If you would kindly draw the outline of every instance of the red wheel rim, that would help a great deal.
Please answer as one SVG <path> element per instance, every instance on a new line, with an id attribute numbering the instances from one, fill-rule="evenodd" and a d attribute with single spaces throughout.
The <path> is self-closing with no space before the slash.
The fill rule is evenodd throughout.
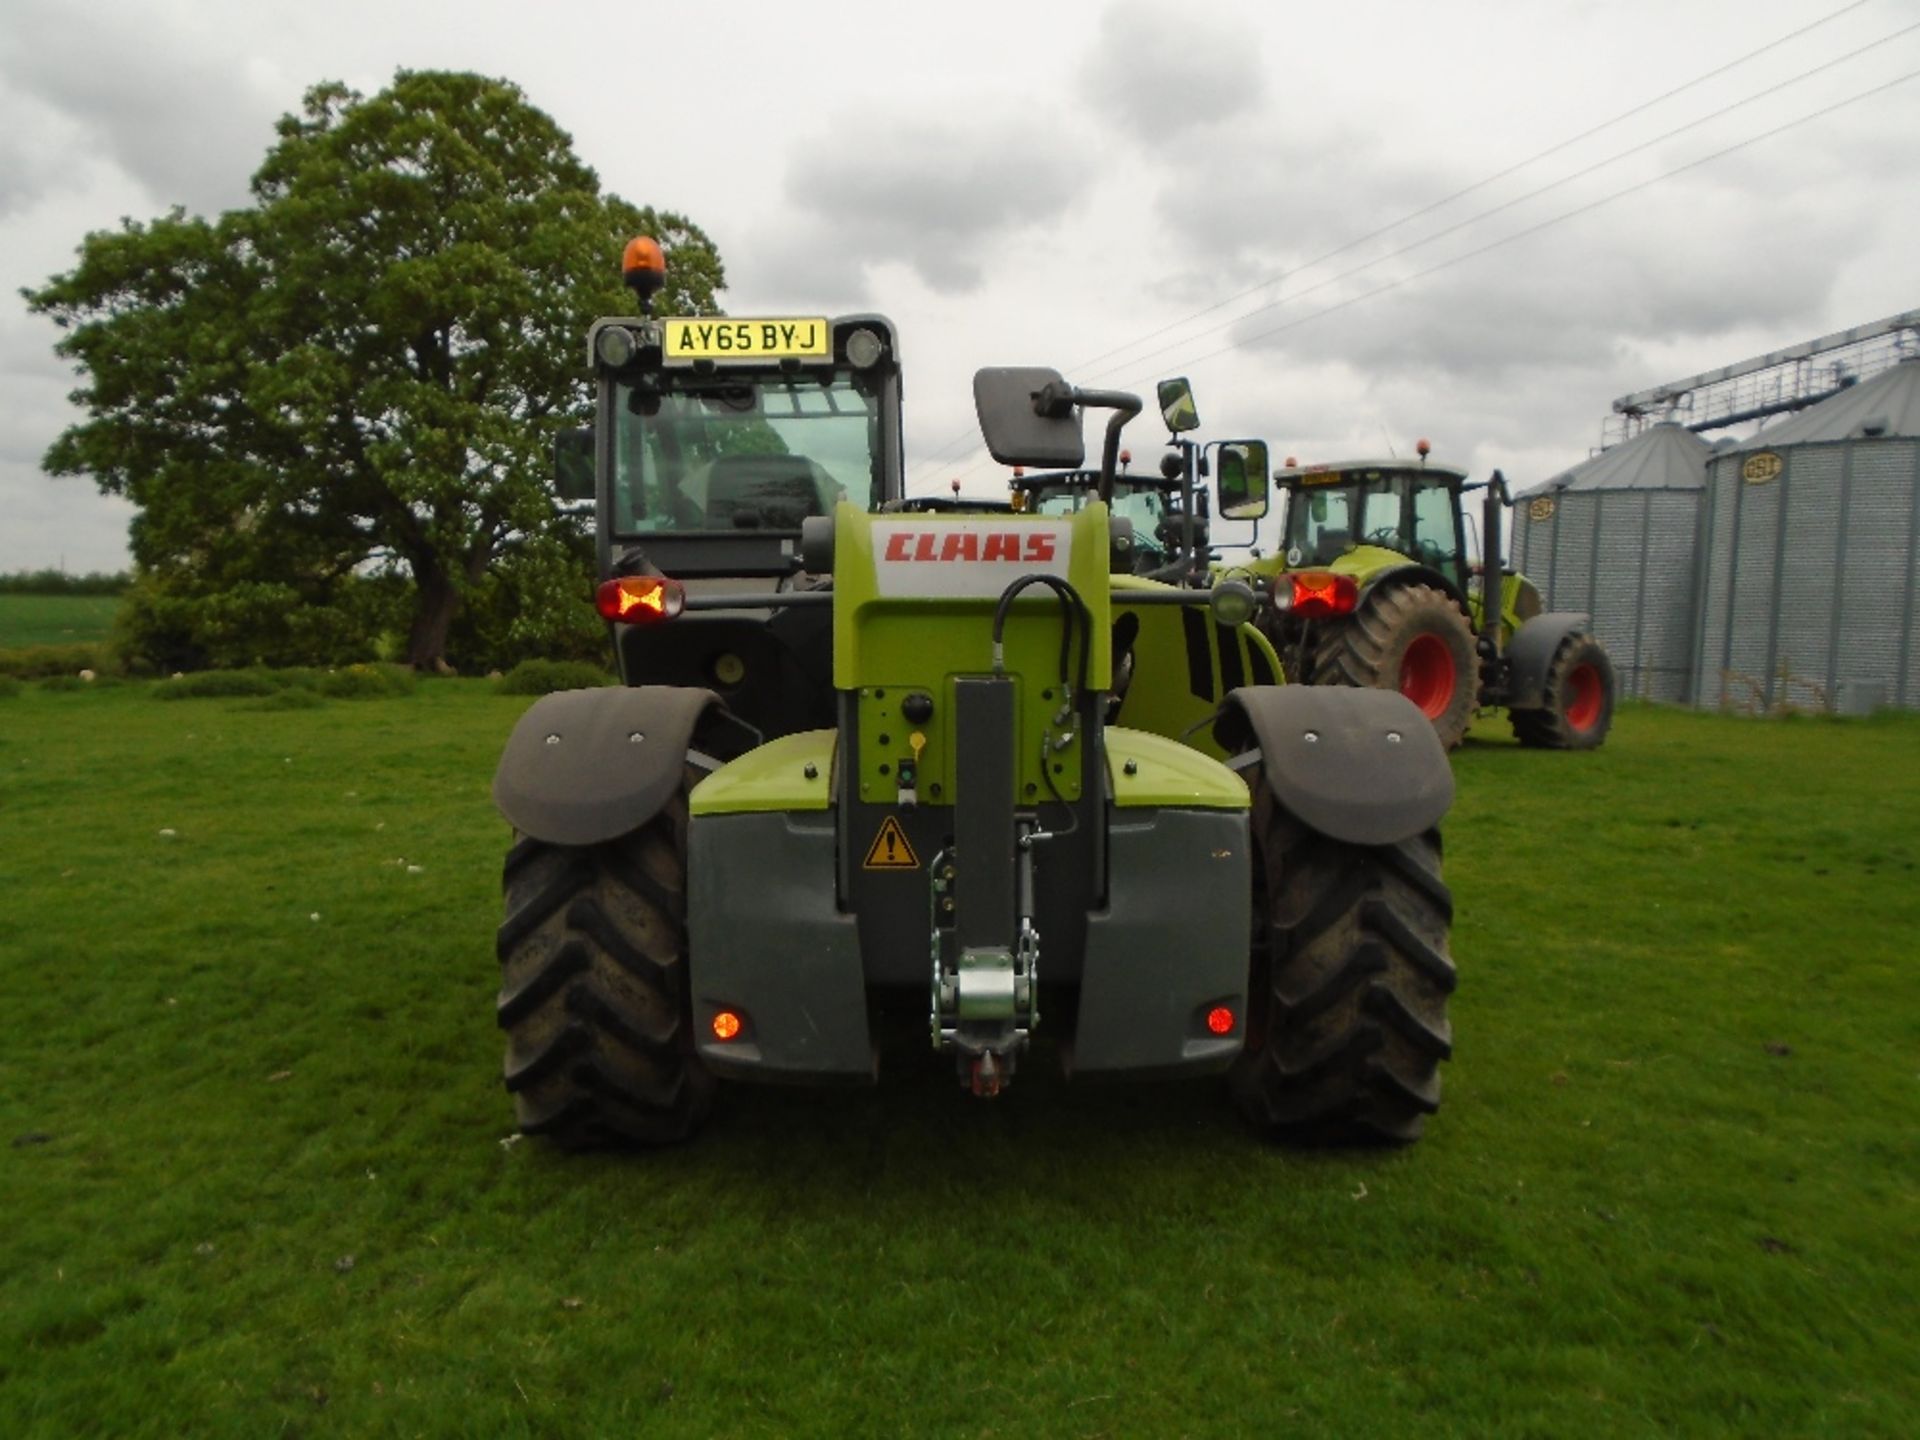
<path id="1" fill-rule="evenodd" d="M 1570 670 L 1566 681 L 1567 695 L 1565 712 L 1568 725 L 1576 731 L 1584 732 L 1592 729 L 1598 723 L 1604 704 L 1604 687 L 1597 667 L 1591 664 L 1581 664 Z"/>
<path id="2" fill-rule="evenodd" d="M 1426 633 L 1415 638 L 1404 653 L 1400 667 L 1399 688 L 1401 693 L 1412 702 L 1431 720 L 1446 714 L 1454 697 L 1457 681 L 1457 669 L 1452 652 L 1440 637 Z"/>

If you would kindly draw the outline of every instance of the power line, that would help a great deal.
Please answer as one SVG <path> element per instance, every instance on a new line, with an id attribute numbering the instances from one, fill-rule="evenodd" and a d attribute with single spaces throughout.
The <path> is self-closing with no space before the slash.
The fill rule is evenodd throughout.
<path id="1" fill-rule="evenodd" d="M 1848 5 L 1627 110 L 1348 242 L 1173 323 L 1095 356 L 1076 369 L 1088 367 L 1228 306 L 1387 234 L 1615 126 L 1831 22 L 1867 4 L 1870 0 L 1854 0 Z"/>
<path id="2" fill-rule="evenodd" d="M 1834 103 L 1620 189 L 1472 249 L 1265 330 L 1179 362 L 1170 368 L 1189 371 L 1215 358 L 1310 323 L 1588 213 L 1674 177 L 1713 162 L 1865 100 L 1920 77 L 1920 70 L 1914 70 Z M 956 478 L 963 478 L 986 462 L 976 460 Z"/>
<path id="3" fill-rule="evenodd" d="M 1574 145 L 1725 73 L 1735 69 L 1789 42 L 1824 26 L 1865 5 L 1869 0 L 1854 0 L 1821 18 L 1807 24 L 1650 99 L 1535 154 L 1409 213 L 1387 224 L 1339 246 L 1310 261 L 1262 281 L 1247 289 L 1176 321 L 1106 351 L 1074 367 L 1076 373 L 1083 372 L 1087 367 L 1186 325 L 1312 268 L 1450 204 L 1522 169 Z M 957 434 L 914 462 L 917 471 L 921 474 L 949 463 L 949 456 L 977 438 L 970 428 Z M 1214 328 L 1186 338 L 1192 340 L 1223 327 Z M 1138 356 L 1127 364 L 1133 364 L 1148 357 Z M 1390 255 L 1380 259 L 1394 258 Z M 1257 310 L 1249 313 L 1261 313 Z"/>
<path id="4" fill-rule="evenodd" d="M 1776 127 L 1680 165 L 1470 250 L 1315 311 L 1184 361 L 1180 368 L 1188 368 L 1305 324 L 1560 224 L 1678 175 L 1720 159 L 1920 77 L 1920 70 L 1915 70 Z"/>
<path id="5" fill-rule="evenodd" d="M 1392 259 L 1396 259 L 1630 157 L 1643 152 L 1758 101 L 1774 97 L 1785 88 L 1822 73 L 1920 29 L 1918 21 L 1899 30 L 1672 129 L 1538 187 L 1313 284 L 1186 337 L 1181 343 L 1196 341 L 1352 277 Z M 1172 348 L 1171 344 L 1135 357 L 1125 364 L 1135 365 Z M 1087 377 L 1095 381 L 1119 372 L 1125 366 L 1114 366 Z"/>

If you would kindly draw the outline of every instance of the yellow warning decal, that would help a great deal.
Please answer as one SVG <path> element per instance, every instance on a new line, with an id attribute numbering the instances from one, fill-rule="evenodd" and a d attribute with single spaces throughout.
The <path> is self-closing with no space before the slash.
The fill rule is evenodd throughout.
<path id="1" fill-rule="evenodd" d="M 863 865 L 863 869 L 874 870 L 918 869 L 919 861 L 897 818 L 891 815 L 886 817 L 867 852 Z"/>

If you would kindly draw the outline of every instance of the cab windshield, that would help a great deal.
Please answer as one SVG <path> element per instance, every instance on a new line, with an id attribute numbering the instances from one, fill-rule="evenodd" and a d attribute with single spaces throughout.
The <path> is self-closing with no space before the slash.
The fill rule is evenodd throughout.
<path id="1" fill-rule="evenodd" d="M 1459 547 L 1452 490 L 1448 486 L 1402 474 L 1373 471 L 1360 476 L 1351 471 L 1337 478 L 1343 483 L 1298 485 L 1289 501 L 1285 544 L 1290 564 L 1329 565 L 1357 545 L 1366 544 L 1392 550 L 1437 568 L 1451 567 L 1458 561 Z"/>
<path id="2" fill-rule="evenodd" d="M 1167 513 L 1165 493 L 1158 487 L 1130 487 L 1123 481 L 1115 480 L 1109 509 L 1113 515 L 1130 520 L 1133 526 L 1135 543 L 1142 553 L 1157 556 L 1162 549 L 1156 537 L 1158 525 Z M 1034 491 L 1032 503 L 1033 512 L 1045 515 L 1071 514 L 1083 508 L 1098 495 L 1094 486 L 1048 486 Z"/>
<path id="3" fill-rule="evenodd" d="M 622 535 L 750 530 L 797 530 L 806 517 L 829 514 L 842 497 L 873 510 L 883 497 L 879 398 L 875 387 L 859 375 L 707 376 L 669 372 L 618 384 L 615 391 L 613 528 Z"/>

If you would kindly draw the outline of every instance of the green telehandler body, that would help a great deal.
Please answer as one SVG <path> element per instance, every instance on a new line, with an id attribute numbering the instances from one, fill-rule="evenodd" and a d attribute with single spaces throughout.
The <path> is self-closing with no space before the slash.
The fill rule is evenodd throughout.
<path id="1" fill-rule="evenodd" d="M 1451 772 L 1431 729 L 1399 694 L 1281 686 L 1245 586 L 1173 587 L 1126 576 L 1127 534 L 1108 509 L 1119 430 L 1141 401 L 1025 368 L 980 371 L 974 396 L 987 444 L 1001 463 L 1080 468 L 1084 411 L 1108 411 L 1099 496 L 1067 516 L 916 511 L 901 488 L 898 337 L 879 316 L 659 319 L 643 313 L 595 322 L 589 341 L 599 396 L 591 438 L 563 441 L 562 490 L 594 498 L 606 615 L 625 686 L 545 696 L 515 726 L 495 775 L 494 798 L 515 833 L 505 866 L 498 1019 L 508 1038 L 504 1075 L 522 1128 L 569 1146 L 672 1143 L 697 1129 L 723 1081 L 872 1082 L 898 1038 L 941 1058 L 976 1096 L 997 1095 L 1036 1052 L 1080 1077 L 1221 1076 L 1253 1125 L 1271 1136 L 1411 1139 L 1437 1104 L 1453 975 L 1437 825 L 1452 796 Z M 1220 482 L 1266 500 L 1264 445 L 1219 445 Z M 645 249 L 629 275 L 645 301 L 659 273 Z"/>

